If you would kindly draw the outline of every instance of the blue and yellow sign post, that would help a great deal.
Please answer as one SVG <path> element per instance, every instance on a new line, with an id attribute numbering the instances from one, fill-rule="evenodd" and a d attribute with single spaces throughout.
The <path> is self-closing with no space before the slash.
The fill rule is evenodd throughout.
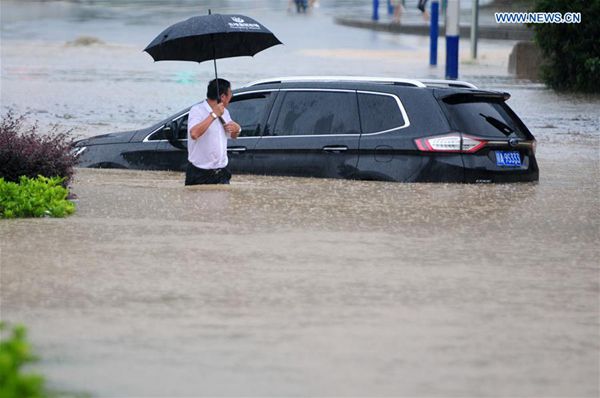
<path id="1" fill-rule="evenodd" d="M 379 10 L 379 0 L 373 0 L 373 9 L 372 20 L 374 21 L 378 21 L 379 19 L 378 8 Z"/>
<path id="2" fill-rule="evenodd" d="M 433 0 L 431 4 L 431 10 L 430 33 L 430 66 L 437 66 L 438 39 L 439 31 L 439 26 L 438 22 L 439 18 L 439 0 Z"/>

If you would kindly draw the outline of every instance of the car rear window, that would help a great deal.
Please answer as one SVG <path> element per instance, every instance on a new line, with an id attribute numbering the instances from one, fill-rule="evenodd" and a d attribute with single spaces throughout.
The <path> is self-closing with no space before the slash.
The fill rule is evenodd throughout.
<path id="1" fill-rule="evenodd" d="M 354 92 L 301 91 L 290 91 L 285 94 L 275 126 L 274 135 L 317 135 L 340 134 L 360 134 L 356 98 Z"/>
<path id="2" fill-rule="evenodd" d="M 503 101 L 499 99 L 471 98 L 473 99 L 451 100 L 444 100 L 451 121 L 459 131 L 471 135 L 498 138 L 516 137 L 517 138 L 525 138 L 526 136 L 517 118 Z"/>
<path id="3" fill-rule="evenodd" d="M 405 121 L 402 115 L 398 102 L 395 97 L 388 95 L 360 93 L 358 95 L 362 132 L 365 133 L 373 133 L 386 131 L 401 127 L 405 125 Z"/>

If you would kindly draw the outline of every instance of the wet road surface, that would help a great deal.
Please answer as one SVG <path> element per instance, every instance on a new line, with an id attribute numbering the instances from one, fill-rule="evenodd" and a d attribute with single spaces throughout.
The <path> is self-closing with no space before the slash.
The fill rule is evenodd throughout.
<path id="1" fill-rule="evenodd" d="M 461 76 L 485 88 L 510 91 L 510 104 L 538 138 L 539 183 L 500 185 L 410 184 L 235 175 L 231 186 L 184 188 L 182 173 L 78 169 L 72 188 L 79 198 L 75 215 L 65 219 L 8 220 L 0 222 L 0 291 L 2 319 L 26 323 L 41 361 L 37 367 L 54 387 L 106 397 L 228 395 L 478 396 L 599 396 L 599 312 L 600 174 L 598 97 L 555 94 L 538 84 L 516 81 L 505 73 L 510 42 L 484 42 L 479 62 L 461 65 Z M 2 23 L 2 108 L 28 112 L 44 126 L 55 122 L 84 136 L 147 126 L 203 98 L 205 81 L 211 76 L 213 66 L 178 63 L 153 63 L 140 51 L 162 26 L 182 18 L 179 11 L 161 15 L 128 5 L 26 2 L 27 9 L 3 0 L 3 18 L 21 13 L 43 19 L 45 24 L 9 23 Z M 276 12 L 266 0 L 253 10 L 286 44 L 248 59 L 218 61 L 220 69 L 237 86 L 258 78 L 296 74 L 347 74 L 437 78 L 444 70 L 427 68 L 426 38 L 393 35 L 336 27 L 331 21 L 335 6 L 306 17 Z M 72 44 L 84 34 L 99 38 L 104 43 L 86 46 Z"/>

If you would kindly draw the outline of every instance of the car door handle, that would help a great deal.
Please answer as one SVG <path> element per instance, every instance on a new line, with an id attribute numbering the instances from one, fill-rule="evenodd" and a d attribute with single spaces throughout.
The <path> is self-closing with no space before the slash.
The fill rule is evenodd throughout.
<path id="1" fill-rule="evenodd" d="M 323 151 L 333 153 L 338 153 L 343 152 L 348 150 L 348 147 L 346 146 L 326 146 L 322 148 Z"/>
<path id="2" fill-rule="evenodd" d="M 230 147 L 226 149 L 228 150 L 226 151 L 236 153 L 241 153 L 246 151 L 246 147 Z"/>

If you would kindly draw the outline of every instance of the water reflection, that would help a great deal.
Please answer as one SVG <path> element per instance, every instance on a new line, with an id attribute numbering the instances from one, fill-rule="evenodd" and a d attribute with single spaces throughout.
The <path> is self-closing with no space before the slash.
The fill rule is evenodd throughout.
<path id="1" fill-rule="evenodd" d="M 119 207 L 95 206 L 79 210 L 82 216 L 119 218 L 140 217 L 186 221 L 199 221 L 235 225 L 242 230 L 263 230 L 299 228 L 349 231 L 376 230 L 391 232 L 405 229 L 407 225 L 417 229 L 423 226 L 439 229 L 452 228 L 456 222 L 467 228 L 474 227 L 484 218 L 489 223 L 498 222 L 505 217 L 512 217 L 516 210 L 531 203 L 538 192 L 538 184 L 478 185 L 436 184 L 400 184 L 377 182 L 276 177 L 236 176 L 231 186 L 183 187 L 180 173 L 105 171 L 84 170 L 80 173 L 89 178 L 83 192 L 79 193 L 82 200 L 91 198 L 92 194 L 86 191 L 96 186 L 108 187 L 112 198 L 104 198 L 105 203 L 120 203 Z M 134 196 L 143 198 L 143 204 L 127 199 Z M 106 194 L 103 189 L 92 196 Z"/>

